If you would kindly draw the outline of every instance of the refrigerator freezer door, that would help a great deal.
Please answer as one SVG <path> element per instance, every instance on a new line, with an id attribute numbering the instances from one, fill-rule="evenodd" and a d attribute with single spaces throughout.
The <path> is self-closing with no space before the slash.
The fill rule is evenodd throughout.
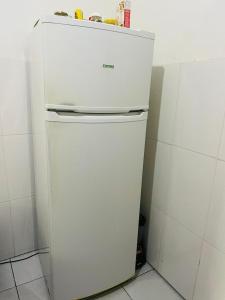
<path id="1" fill-rule="evenodd" d="M 60 120 L 47 121 L 48 138 L 49 148 L 52 202 L 51 223 L 52 239 L 51 244 L 52 266 L 52 277 L 54 296 L 54 300 L 80 299 L 104 291 L 129 279 L 135 274 L 135 266 L 139 211 L 146 122 L 146 119 L 124 122 L 113 122 L 110 118 L 101 122 L 102 115 L 99 122 L 94 119 L 87 121 L 88 116 L 83 120 L 65 122 L 65 116 Z"/>
<path id="2" fill-rule="evenodd" d="M 94 109 L 99 112 L 106 111 L 119 111 L 125 108 L 137 109 L 141 108 L 148 109 L 153 49 L 153 40 L 150 38 L 131 35 L 124 33 L 104 30 L 93 28 L 46 23 L 42 25 L 44 28 L 44 48 L 45 70 L 45 100 L 47 105 L 63 105 L 77 107 L 81 110 L 85 111 Z"/>

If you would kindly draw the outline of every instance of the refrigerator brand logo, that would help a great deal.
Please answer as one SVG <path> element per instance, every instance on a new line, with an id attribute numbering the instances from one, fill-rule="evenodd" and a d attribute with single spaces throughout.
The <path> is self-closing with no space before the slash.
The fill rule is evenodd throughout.
<path id="1" fill-rule="evenodd" d="M 110 69 L 114 69 L 114 64 L 103 64 L 103 68 Z"/>

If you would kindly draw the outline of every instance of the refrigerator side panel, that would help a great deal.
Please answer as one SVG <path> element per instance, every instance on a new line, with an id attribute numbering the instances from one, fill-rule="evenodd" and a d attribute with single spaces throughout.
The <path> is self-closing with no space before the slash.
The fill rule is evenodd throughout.
<path id="1" fill-rule="evenodd" d="M 42 41 L 42 28 L 38 28 L 32 33 L 29 45 L 29 79 L 31 102 L 32 127 L 33 145 L 34 168 L 35 184 L 35 216 L 37 245 L 40 252 L 40 259 L 44 276 L 50 289 L 51 288 L 50 271 L 50 222 L 49 195 L 48 156 L 47 141 L 45 117 L 44 94 L 43 52 L 42 49 L 43 44 Z"/>
<path id="2" fill-rule="evenodd" d="M 136 250 L 143 162 L 146 120 L 142 121 L 122 123 L 94 123 L 48 122 L 49 146 L 52 187 L 52 261 L 52 276 L 54 295 L 54 300 L 71 299 L 81 299 L 111 288 L 127 280 L 135 275 Z"/>
<path id="3" fill-rule="evenodd" d="M 135 110 L 139 108 L 148 109 L 149 101 L 149 96 L 154 40 L 122 33 L 91 28 L 58 24 L 42 24 L 41 26 L 45 28 L 45 72 L 47 81 L 46 90 L 46 104 L 51 105 L 65 105 L 78 107 L 82 109 L 93 108 L 100 113 L 105 108 L 119 109 L 128 108 Z"/>

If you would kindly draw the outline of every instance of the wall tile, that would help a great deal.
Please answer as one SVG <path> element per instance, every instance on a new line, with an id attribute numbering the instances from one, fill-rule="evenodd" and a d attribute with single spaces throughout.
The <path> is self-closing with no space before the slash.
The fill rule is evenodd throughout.
<path id="1" fill-rule="evenodd" d="M 3 149 L 3 139 L 0 135 L 0 202 L 4 202 L 9 200 L 8 187 L 6 172 L 5 161 Z"/>
<path id="2" fill-rule="evenodd" d="M 225 124 L 224 122 L 223 133 L 222 131 L 221 142 L 220 147 L 218 155 L 218 158 L 225 161 Z"/>
<path id="3" fill-rule="evenodd" d="M 216 160 L 206 156 L 163 143 L 158 142 L 157 146 L 155 167 L 152 200 L 153 205 L 159 209 L 175 218 L 186 227 L 198 235 L 203 237 L 207 216 L 215 171 L 216 165 Z"/>
<path id="4" fill-rule="evenodd" d="M 159 258 L 160 252 L 161 240 L 165 224 L 166 216 L 166 215 L 152 205 L 151 210 L 150 222 L 148 227 L 149 227 L 148 235 L 147 240 L 147 261 L 156 269 L 158 269 L 159 265 Z"/>
<path id="5" fill-rule="evenodd" d="M 6 259 L 11 257 L 14 255 L 13 246 L 12 223 L 11 225 L 10 203 L 8 202 L 4 202 L 6 203 L 0 203 L 0 260 Z"/>
<path id="6" fill-rule="evenodd" d="M 165 224 L 165 228 L 162 239 L 160 255 L 160 261 L 159 270 L 160 274 L 168 280 L 170 284 L 184 296 L 186 300 L 192 299 L 193 290 L 194 290 L 195 279 L 197 275 L 198 263 L 200 258 L 201 246 L 201 240 L 193 234 L 171 218 L 167 217 Z"/>
<path id="7" fill-rule="evenodd" d="M 148 127 L 147 134 L 149 134 L 150 138 L 155 139 L 157 138 L 158 134 L 158 130 L 160 113 L 161 101 L 163 84 L 164 68 L 160 66 L 161 67 L 153 67 L 152 71 L 151 84 L 150 96 L 149 109 L 149 114 Z"/>
<path id="8" fill-rule="evenodd" d="M 225 93 L 225 87 L 224 83 L 225 73 L 225 60 L 221 60 L 219 61 L 188 63 L 181 66 L 181 76 L 180 87 L 175 129 L 175 144 L 179 145 L 192 150 L 213 156 L 217 155 L 223 123 L 225 107 L 224 97 Z"/>
<path id="9" fill-rule="evenodd" d="M 2 126 L 1 115 L 0 118 L 0 137 L 2 134 Z M 1 101 L 1 100 L 0 99 L 0 101 Z"/>
<path id="10" fill-rule="evenodd" d="M 174 130 L 176 110 L 178 97 L 180 74 L 180 64 L 173 64 L 171 65 L 165 65 L 164 70 L 165 68 L 164 74 L 163 85 L 161 105 L 160 114 L 159 126 L 158 135 L 158 139 L 161 141 L 171 143 L 173 142 Z"/>
<path id="11" fill-rule="evenodd" d="M 213 189 L 211 206 L 209 212 L 208 222 L 207 223 L 205 239 L 210 243 L 214 245 L 214 246 L 222 251 L 225 251 L 225 162 L 219 161 L 217 163 L 217 167 L 214 185 Z"/>
<path id="12" fill-rule="evenodd" d="M 156 150 L 157 142 L 153 140 L 148 140 L 146 141 L 145 154 L 145 161 L 143 171 L 142 187 L 141 204 L 141 209 L 145 217 L 149 218 L 150 208 L 152 195 L 153 179 L 154 175 L 155 163 Z"/>
<path id="13" fill-rule="evenodd" d="M 16 135 L 14 136 L 4 136 L 4 145 L 6 161 L 6 165 L 8 178 L 10 198 L 13 199 L 21 198 L 29 196 L 33 193 L 32 189 L 31 156 L 31 151 L 30 142 L 31 144 L 30 138 L 31 139 L 30 135 Z"/>
<path id="14" fill-rule="evenodd" d="M 1 83 L 0 98 L 1 98 L 0 105 L 0 114 L 2 125 L 2 133 L 5 135 L 18 134 L 22 134 L 27 133 L 31 131 L 29 121 L 28 92 L 27 84 L 26 63 L 24 60 L 10 59 L 0 59 L 0 79 Z"/>
<path id="15" fill-rule="evenodd" d="M 171 164 L 172 146 L 159 142 L 157 144 L 155 163 L 155 167 L 153 185 L 152 200 L 152 204 L 154 205 L 161 210 L 165 212 L 167 212 L 168 208 L 168 196 L 170 187 L 169 180 L 170 182 L 171 172 Z"/>
<path id="16" fill-rule="evenodd" d="M 216 160 L 196 153 L 175 147 L 172 147 L 172 154 L 170 175 L 169 179 L 168 193 L 165 197 L 169 200 L 167 202 L 168 204 L 167 213 L 175 218 L 186 227 L 203 238 L 206 223 L 214 177 L 216 165 Z"/>
<path id="17" fill-rule="evenodd" d="M 149 113 L 150 117 L 150 133 L 152 138 L 157 138 L 161 141 L 169 143 L 173 141 L 176 106 L 178 97 L 179 83 L 180 68 L 180 64 L 172 64 L 170 65 L 166 65 L 162 67 L 153 67 L 152 80 L 151 94 L 150 99 L 150 109 Z"/>
<path id="18" fill-rule="evenodd" d="M 206 243 L 205 242 L 203 249 L 198 278 L 195 292 L 194 296 L 194 300 L 224 300 L 225 294 L 225 253 L 220 252 Z"/>
<path id="19" fill-rule="evenodd" d="M 11 202 L 12 219 L 14 238 L 15 255 L 18 255 L 35 249 L 35 243 L 34 239 L 35 237 L 34 230 L 34 218 L 33 203 L 33 199 L 29 198 L 24 198 L 26 199 L 21 199 L 15 200 Z"/>
<path id="20" fill-rule="evenodd" d="M 217 60 L 182 64 L 179 71 L 178 65 L 170 66 L 170 70 L 165 69 L 169 66 L 157 67 L 153 79 L 151 95 L 149 121 L 147 136 L 158 140 L 155 153 L 155 163 L 150 164 L 149 155 L 145 155 L 145 159 L 153 171 L 152 205 L 151 209 L 150 226 L 148 230 L 148 245 L 147 258 L 162 275 L 187 299 L 191 299 L 195 282 L 203 239 L 208 241 L 207 247 L 214 250 L 204 250 L 202 264 L 196 291 L 196 300 L 205 300 L 224 299 L 225 291 L 223 286 L 225 277 L 223 260 L 219 251 L 223 251 L 225 257 L 225 208 L 224 203 L 225 187 L 225 162 L 221 161 L 216 162 L 216 155 L 221 160 L 225 160 L 225 87 L 224 83 L 225 73 L 225 60 Z M 145 187 L 143 195 L 150 195 L 150 191 Z M 175 96 L 176 86 L 179 86 L 176 103 Z M 150 148 L 151 144 L 149 144 L 147 153 L 151 153 Z M 148 211 L 148 206 L 144 205 L 144 211 Z M 146 178 L 152 174 L 148 170 Z M 218 250 L 213 249 L 209 244 L 215 246 Z M 220 260 L 222 266 L 218 265 Z M 147 179 L 142 182 L 146 183 Z M 212 270 L 212 274 L 208 270 Z"/>

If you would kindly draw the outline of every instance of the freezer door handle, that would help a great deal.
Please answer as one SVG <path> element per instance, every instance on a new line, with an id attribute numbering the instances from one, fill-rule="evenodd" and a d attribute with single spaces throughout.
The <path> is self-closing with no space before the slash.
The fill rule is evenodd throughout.
<path id="1" fill-rule="evenodd" d="M 68 112 L 46 111 L 46 121 L 51 122 L 73 123 L 117 123 L 132 122 L 143 121 L 147 119 L 148 113 L 149 112 L 141 111 L 133 112 L 121 114 L 84 114 Z"/>

